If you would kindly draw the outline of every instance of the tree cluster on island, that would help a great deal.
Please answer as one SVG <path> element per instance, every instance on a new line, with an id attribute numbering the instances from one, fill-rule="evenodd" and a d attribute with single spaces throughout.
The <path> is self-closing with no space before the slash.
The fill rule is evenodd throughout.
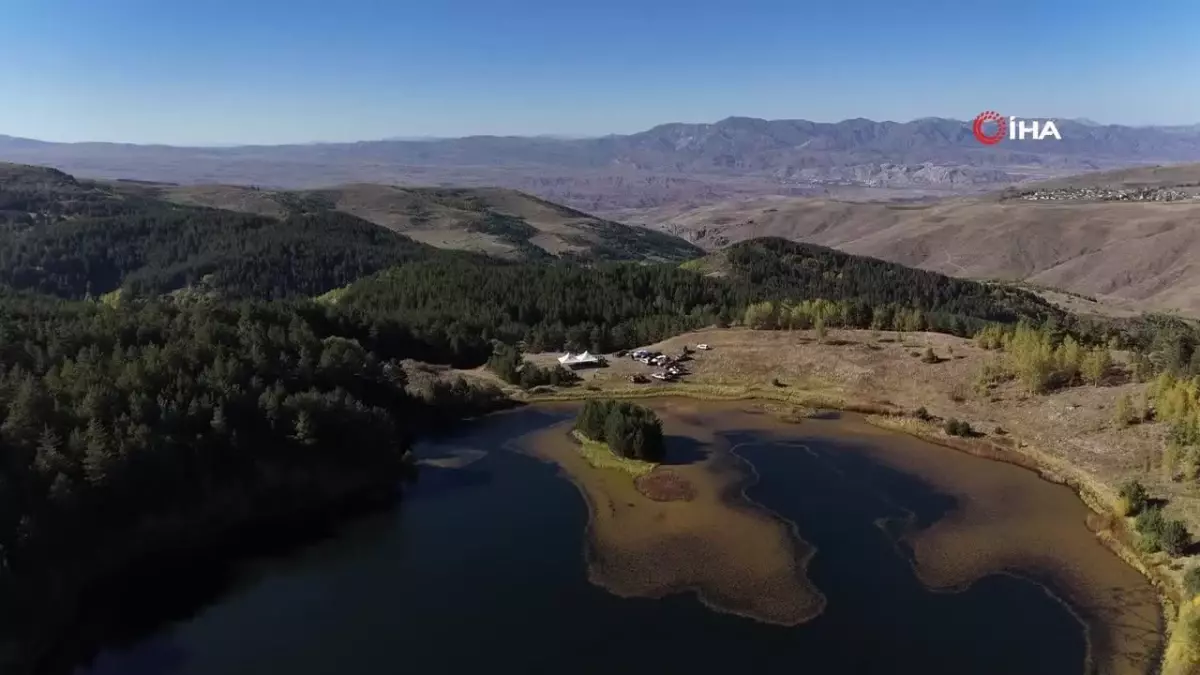
<path id="1" fill-rule="evenodd" d="M 592 399 L 586 401 L 575 422 L 575 429 L 588 439 L 607 444 L 612 451 L 620 457 L 655 463 L 662 462 L 665 456 L 665 446 L 661 421 L 653 411 L 648 408 L 626 401 Z"/>

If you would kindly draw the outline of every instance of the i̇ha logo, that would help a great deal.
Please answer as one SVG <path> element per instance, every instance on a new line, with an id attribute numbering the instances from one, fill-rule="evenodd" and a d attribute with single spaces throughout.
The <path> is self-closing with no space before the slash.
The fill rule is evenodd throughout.
<path id="1" fill-rule="evenodd" d="M 1063 140 L 1053 120 L 1025 120 L 1010 116 L 1006 119 L 995 111 L 986 111 L 976 117 L 972 127 L 974 135 L 979 142 L 988 145 L 995 145 L 1005 138 L 1013 140 L 1024 140 L 1028 138 L 1035 140 L 1043 140 L 1050 137 L 1056 140 Z M 989 133 L 987 129 L 987 125 L 994 125 L 994 130 Z"/>

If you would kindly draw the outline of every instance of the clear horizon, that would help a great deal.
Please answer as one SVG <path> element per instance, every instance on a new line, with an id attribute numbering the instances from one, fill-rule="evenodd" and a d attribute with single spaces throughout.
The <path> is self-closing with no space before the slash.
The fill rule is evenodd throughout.
<path id="1" fill-rule="evenodd" d="M 1187 126 L 1200 122 L 1200 88 L 1186 86 L 1187 74 L 1200 71 L 1200 5 L 1191 1 L 1165 0 L 1148 13 L 1123 2 L 1064 0 L 1051 6 L 1031 0 L 1010 0 L 991 14 L 950 1 L 891 2 L 864 0 L 849 13 L 841 3 L 762 0 L 738 5 L 735 11 L 715 0 L 649 3 L 615 0 L 602 6 L 574 6 L 540 0 L 506 3 L 460 0 L 436 4 L 262 0 L 256 3 L 213 0 L 200 10 L 145 0 L 38 0 L 7 7 L 0 40 L 20 57 L 0 63 L 0 88 L 19 104 L 0 107 L 0 134 L 58 142 L 86 141 L 205 146 L 335 143 L 392 138 L 448 138 L 479 135 L 594 137 L 638 132 L 668 122 L 714 122 L 731 116 L 835 122 L 846 119 L 903 120 L 940 117 L 968 120 L 986 108 L 1030 117 L 1095 120 L 1103 124 Z"/>
<path id="2" fill-rule="evenodd" d="M 394 136 L 331 141 L 327 140 L 291 141 L 276 143 L 176 143 L 84 140 L 78 141 L 65 141 L 0 133 L 0 137 L 6 137 L 50 143 L 102 143 L 132 145 L 209 148 L 215 149 L 262 146 L 303 145 L 331 145 L 390 141 L 413 142 L 428 142 L 476 137 L 485 138 L 549 138 L 561 140 L 587 140 L 647 131 L 657 126 L 676 123 L 689 124 L 714 124 L 723 120 L 699 121 L 671 120 L 633 131 L 595 134 L 469 134 L 458 136 Z M 1082 117 L 1075 118 L 1047 116 L 1041 119 L 1067 120 L 1091 123 L 1100 126 L 1118 126 L 1134 128 L 1156 127 L 1160 128 L 1200 126 L 1200 123 L 1131 125 L 1117 122 L 1104 122 Z M 932 115 L 926 115 L 908 120 L 870 120 L 875 122 L 910 123 L 929 118 L 947 119 L 967 124 L 971 120 Z M 814 120 L 802 118 L 786 118 L 821 123 L 838 123 L 858 118 L 845 118 L 838 120 Z M 751 118 L 747 115 L 735 115 L 734 117 Z M 787 121 L 782 118 L 767 121 Z"/>

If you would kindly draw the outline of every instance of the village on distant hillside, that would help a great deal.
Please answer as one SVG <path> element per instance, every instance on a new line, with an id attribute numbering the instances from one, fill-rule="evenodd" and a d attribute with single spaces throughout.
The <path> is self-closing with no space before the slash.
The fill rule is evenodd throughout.
<path id="1" fill-rule="evenodd" d="M 1017 193 L 1014 198 L 1033 201 L 1096 201 L 1167 202 L 1200 199 L 1200 192 L 1169 188 L 1112 189 L 1108 188 L 1061 188 L 1057 189 L 1043 189 Z"/>

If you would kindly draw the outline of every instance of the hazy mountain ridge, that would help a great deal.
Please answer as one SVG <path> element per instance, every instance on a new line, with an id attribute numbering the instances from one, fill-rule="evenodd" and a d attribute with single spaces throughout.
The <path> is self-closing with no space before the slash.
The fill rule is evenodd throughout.
<path id="1" fill-rule="evenodd" d="M 538 137 L 469 136 L 463 138 L 207 148 L 101 143 L 53 143 L 0 136 L 0 160 L 50 165 L 78 175 L 167 181 L 187 184 L 226 183 L 301 188 L 356 182 L 509 187 L 590 211 L 656 207 L 691 201 L 700 204 L 738 196 L 817 193 L 846 186 L 963 193 L 1029 180 L 1086 171 L 1154 163 L 1200 161 L 1200 127 L 1135 127 L 1058 121 L 1063 141 L 1006 141 L 997 146 L 984 147 L 973 138 L 969 122 L 930 117 L 903 123 L 853 119 L 835 123 L 731 117 L 712 124 L 669 123 L 635 134 L 579 139 Z"/>

